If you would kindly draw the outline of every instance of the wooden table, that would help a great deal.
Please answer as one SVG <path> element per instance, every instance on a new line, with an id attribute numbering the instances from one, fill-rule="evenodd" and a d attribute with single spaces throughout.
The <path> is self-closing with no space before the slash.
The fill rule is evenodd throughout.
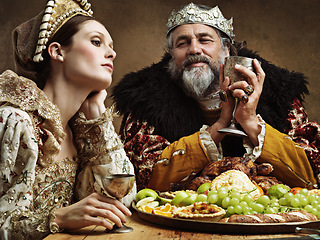
<path id="1" fill-rule="evenodd" d="M 109 234 L 105 232 L 105 228 L 98 226 L 92 226 L 68 232 L 69 233 L 62 233 L 52 234 L 45 238 L 45 240 L 79 240 L 83 239 L 88 240 L 142 240 L 162 239 L 185 240 L 215 240 L 215 239 L 219 240 L 254 239 L 274 239 L 304 236 L 299 234 L 286 234 L 264 235 L 224 235 L 207 233 L 191 232 L 183 231 L 161 226 L 155 224 L 149 223 L 139 218 L 138 213 L 133 210 L 133 215 L 127 218 L 127 221 L 126 225 L 133 227 L 134 229 L 131 233 L 115 234 Z"/>

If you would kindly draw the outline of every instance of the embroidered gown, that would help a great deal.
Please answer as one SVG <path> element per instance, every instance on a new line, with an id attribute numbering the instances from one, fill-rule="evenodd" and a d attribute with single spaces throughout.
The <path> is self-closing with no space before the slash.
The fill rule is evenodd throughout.
<path id="1" fill-rule="evenodd" d="M 115 173 L 134 173 L 133 168 L 124 151 L 123 146 L 113 127 L 112 120 L 112 109 L 108 109 L 99 119 L 86 120 L 83 114 L 77 114 L 70 123 L 73 132 L 78 154 L 75 159 L 64 159 L 60 161 L 53 160 L 60 150 L 60 144 L 65 135 L 60 119 L 60 114 L 58 109 L 33 82 L 25 78 L 17 76 L 14 72 L 7 70 L 0 77 L 0 177 L 1 181 L 0 188 L 0 239 L 41 239 L 51 232 L 59 231 L 57 225 L 52 222 L 55 217 L 54 210 L 70 204 L 87 196 L 93 192 L 103 192 L 100 175 Z M 136 186 L 123 201 L 128 207 L 135 195 Z"/>

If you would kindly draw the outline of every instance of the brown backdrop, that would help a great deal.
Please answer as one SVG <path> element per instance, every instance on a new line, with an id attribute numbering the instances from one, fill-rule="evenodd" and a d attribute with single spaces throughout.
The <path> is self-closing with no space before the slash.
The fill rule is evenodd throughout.
<path id="1" fill-rule="evenodd" d="M 293 71 L 303 72 L 309 79 L 309 86 L 310 94 L 306 99 L 305 105 L 308 112 L 310 120 L 320 122 L 320 109 L 318 105 L 320 98 L 318 92 L 320 85 L 318 79 L 320 75 L 320 50 L 319 45 L 320 33 L 319 20 L 320 0 L 204 0 L 200 1 L 194 0 L 194 3 L 204 4 L 212 7 L 218 5 L 227 19 L 233 16 L 236 40 L 246 40 L 249 47 L 273 63 Z M 172 9 L 177 9 L 181 6 L 190 2 L 189 0 L 91 0 L 95 16 L 105 24 L 113 39 L 117 55 L 112 86 L 127 73 L 138 70 L 160 60 L 164 52 L 165 38 L 165 24 Z M 46 0 L 2 0 L 0 6 L 0 72 L 14 68 L 12 57 L 11 32 L 15 26 L 37 14 L 44 8 Z M 119 119 L 115 119 L 115 124 L 118 129 Z M 111 100 L 107 100 L 107 104 L 111 105 Z"/>

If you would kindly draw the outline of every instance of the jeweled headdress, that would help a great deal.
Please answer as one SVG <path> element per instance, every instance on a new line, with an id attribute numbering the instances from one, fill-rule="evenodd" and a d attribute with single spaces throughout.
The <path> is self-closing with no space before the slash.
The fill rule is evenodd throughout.
<path id="1" fill-rule="evenodd" d="M 63 25 L 70 19 L 76 15 L 93 16 L 93 12 L 91 9 L 91 4 L 86 0 L 48 0 L 43 16 L 40 28 L 39 36 L 35 53 L 32 61 L 37 62 L 43 61 L 42 53 L 45 48 L 47 43 L 53 36 L 61 27 Z"/>
<path id="2" fill-rule="evenodd" d="M 186 24 L 198 23 L 207 25 L 215 28 L 225 33 L 230 39 L 233 43 L 234 34 L 233 33 L 233 19 L 227 20 L 223 15 L 220 10 L 218 6 L 214 7 L 209 10 L 203 9 L 199 7 L 193 3 L 190 3 L 182 8 L 181 10 L 177 11 L 173 10 L 168 20 L 167 27 L 167 34 L 172 30 L 178 26 Z"/>

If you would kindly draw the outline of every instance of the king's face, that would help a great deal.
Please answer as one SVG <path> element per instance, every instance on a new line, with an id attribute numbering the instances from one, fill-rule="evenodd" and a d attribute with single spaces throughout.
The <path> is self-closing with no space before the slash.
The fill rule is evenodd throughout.
<path id="1" fill-rule="evenodd" d="M 220 38 L 217 33 L 215 29 L 209 26 L 201 24 L 186 24 L 180 26 L 173 30 L 172 34 L 173 52 L 173 57 L 176 64 L 179 69 L 182 69 L 183 63 L 188 56 L 193 55 L 203 55 L 210 59 L 211 62 L 217 62 L 221 58 L 222 48 L 222 44 Z M 207 63 L 203 62 L 195 62 L 185 67 L 189 68 L 196 67 L 207 66 Z M 229 53 L 226 49 L 226 56 L 229 56 Z"/>

